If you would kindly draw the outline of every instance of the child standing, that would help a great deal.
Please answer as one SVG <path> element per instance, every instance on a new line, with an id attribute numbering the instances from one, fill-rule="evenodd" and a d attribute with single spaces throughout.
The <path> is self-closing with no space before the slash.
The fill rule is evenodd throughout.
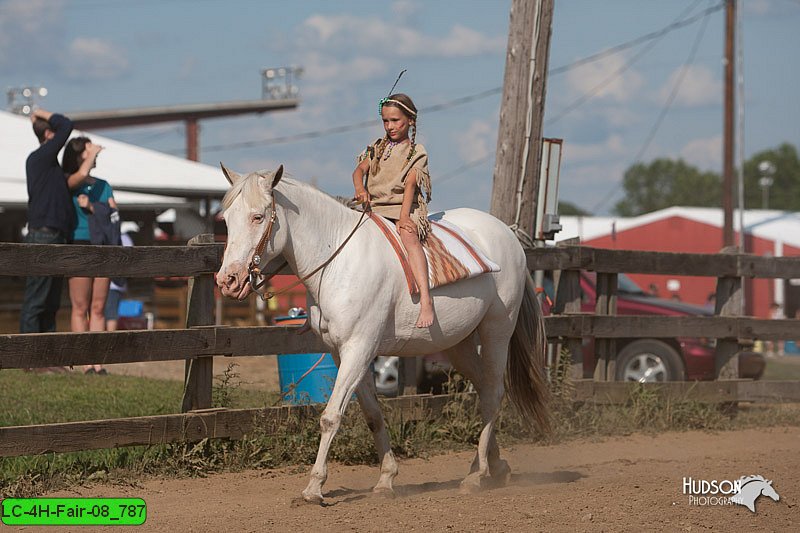
<path id="1" fill-rule="evenodd" d="M 428 267 L 422 244 L 431 228 L 427 216 L 427 203 L 430 199 L 431 189 L 427 154 L 423 145 L 415 143 L 417 116 L 417 109 L 410 97 L 400 92 L 380 100 L 379 107 L 386 135 L 369 146 L 361 155 L 352 176 L 355 189 L 355 198 L 358 202 L 371 205 L 373 212 L 395 222 L 420 291 L 420 311 L 415 327 L 426 328 L 433 324 L 435 317 L 432 299 L 429 292 Z M 367 179 L 366 188 L 363 181 L 366 175 Z"/>

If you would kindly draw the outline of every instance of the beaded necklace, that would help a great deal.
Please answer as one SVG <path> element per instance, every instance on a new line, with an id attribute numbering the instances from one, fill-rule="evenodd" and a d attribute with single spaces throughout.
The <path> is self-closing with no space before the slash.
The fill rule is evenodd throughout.
<path id="1" fill-rule="evenodd" d="M 383 160 L 386 161 L 390 157 L 392 150 L 396 145 L 401 144 L 398 142 L 392 141 L 388 141 L 384 154 Z"/>

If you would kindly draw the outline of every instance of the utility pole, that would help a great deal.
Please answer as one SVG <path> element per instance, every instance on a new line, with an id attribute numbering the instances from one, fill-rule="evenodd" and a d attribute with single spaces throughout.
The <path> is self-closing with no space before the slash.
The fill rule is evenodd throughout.
<path id="1" fill-rule="evenodd" d="M 553 13 L 553 0 L 512 0 L 504 80 L 490 211 L 496 217 L 518 230 L 518 236 L 533 237 L 536 212 L 541 161 L 542 132 L 546 87 L 546 80 Z"/>
<path id="2" fill-rule="evenodd" d="M 734 246 L 733 214 L 734 180 L 734 144 L 735 132 L 734 109 L 735 33 L 736 7 L 736 0 L 726 0 L 726 11 L 724 90 L 724 110 L 723 170 L 722 204 L 724 213 L 723 236 L 723 246 Z M 745 206 L 739 206 L 741 210 Z"/>

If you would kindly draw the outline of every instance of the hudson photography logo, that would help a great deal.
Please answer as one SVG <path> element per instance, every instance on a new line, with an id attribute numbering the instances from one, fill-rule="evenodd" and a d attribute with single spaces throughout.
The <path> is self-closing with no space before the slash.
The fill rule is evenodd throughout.
<path id="1" fill-rule="evenodd" d="M 749 476 L 743 476 L 736 480 L 697 479 L 690 477 L 684 477 L 682 481 L 682 493 L 688 496 L 689 505 L 700 506 L 717 506 L 740 505 L 747 507 L 751 512 L 756 513 L 756 501 L 761 495 L 766 496 L 777 502 L 780 497 L 772 485 L 773 480 L 766 480 L 762 475 L 753 475 Z"/>

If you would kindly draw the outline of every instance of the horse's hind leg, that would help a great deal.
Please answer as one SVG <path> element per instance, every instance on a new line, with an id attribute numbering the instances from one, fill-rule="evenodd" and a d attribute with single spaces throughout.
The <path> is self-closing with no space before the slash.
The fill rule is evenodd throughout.
<path id="1" fill-rule="evenodd" d="M 493 362 L 482 359 L 489 356 L 492 349 L 482 348 L 483 354 L 479 355 L 474 337 L 470 336 L 459 344 L 447 350 L 448 357 L 455 368 L 471 381 L 479 396 L 481 416 L 484 425 L 479 444 L 479 448 L 471 465 L 470 474 L 463 484 L 466 490 L 472 490 L 481 486 L 481 481 L 489 475 L 503 483 L 507 482 L 510 471 L 507 463 L 501 459 L 499 449 L 493 429 L 495 419 L 498 414 L 504 391 L 502 370 L 500 374 L 499 385 L 499 393 L 496 372 L 492 370 Z M 481 462 L 482 454 L 484 459 L 482 469 Z M 499 397 L 499 401 L 489 399 Z"/>
<path id="2" fill-rule="evenodd" d="M 479 363 L 480 374 L 479 405 L 482 421 L 484 425 L 480 435 L 477 453 L 477 466 L 473 463 L 473 470 L 461 483 L 462 490 L 469 492 L 480 490 L 485 487 L 490 476 L 501 483 L 507 482 L 510 470 L 506 462 L 499 458 L 499 450 L 494 433 L 495 422 L 500 411 L 505 392 L 504 378 L 508 356 L 508 347 L 513 325 L 509 321 L 505 309 L 501 308 L 499 317 L 487 316 L 478 327 L 481 344 Z"/>
<path id="3" fill-rule="evenodd" d="M 398 472 L 398 466 L 394 455 L 391 449 L 390 441 L 383 415 L 378 402 L 374 379 L 372 372 L 367 372 L 358 386 L 356 393 L 360 405 L 368 426 L 372 432 L 380 463 L 380 478 L 373 491 L 390 497 L 394 497 L 393 480 Z"/>

